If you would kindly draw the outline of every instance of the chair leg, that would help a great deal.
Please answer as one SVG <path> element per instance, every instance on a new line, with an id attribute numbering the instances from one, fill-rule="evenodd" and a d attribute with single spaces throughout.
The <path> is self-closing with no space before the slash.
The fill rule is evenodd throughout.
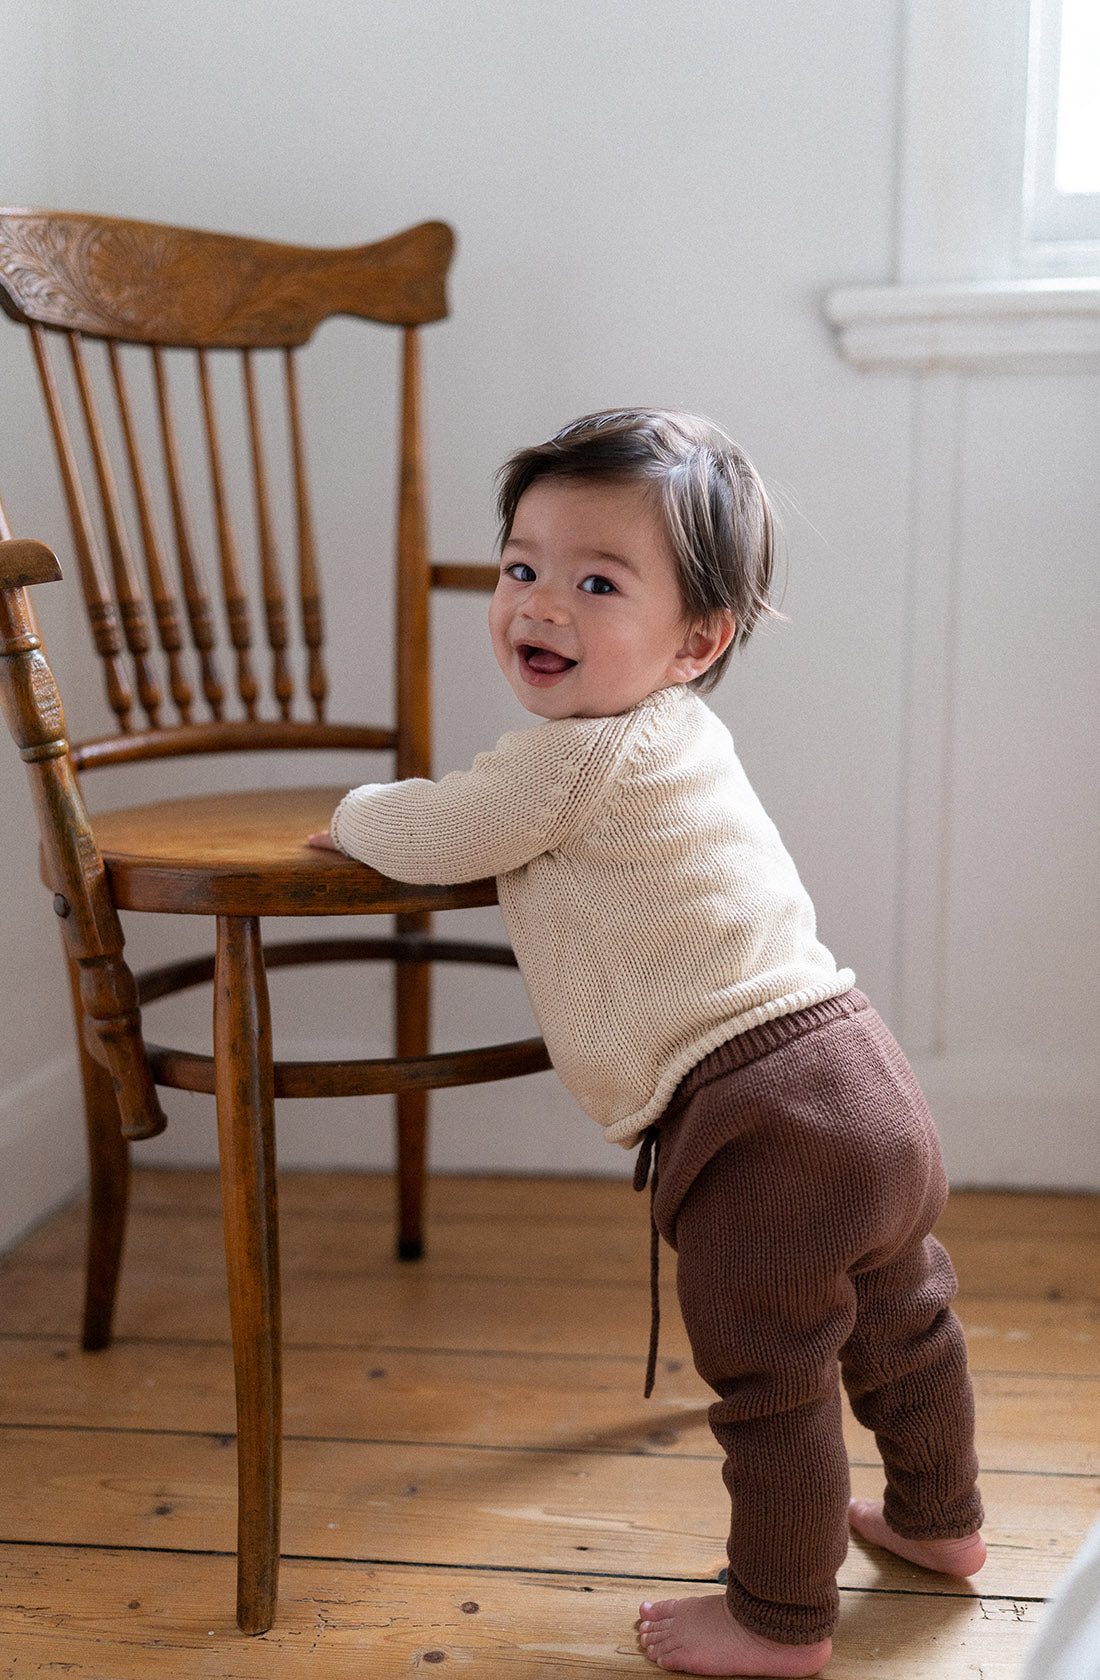
<path id="1" fill-rule="evenodd" d="M 397 1095 L 397 1165 L 398 1223 L 397 1258 L 403 1261 L 419 1260 L 424 1254 L 423 1223 L 423 1205 L 426 1174 L 427 1092 L 407 1091 Z"/>
<path id="2" fill-rule="evenodd" d="M 419 1260 L 424 1253 L 423 1216 L 426 1183 L 427 1091 L 407 1091 L 398 1094 L 396 1101 L 397 1130 L 398 1260 Z M 431 968 L 428 964 L 398 963 L 395 990 L 397 1055 L 423 1056 L 429 1049 L 430 993 Z M 428 918 L 411 916 L 397 919 L 406 931 L 421 931 Z"/>
<path id="3" fill-rule="evenodd" d="M 271 1024 L 258 918 L 218 917 L 214 1012 L 215 1078 L 227 1268 L 234 1357 L 238 1435 L 238 1536 L 237 1623 L 244 1634 L 266 1632 L 274 1618 L 278 1584 L 282 1413 L 280 1286 L 279 1282 Z"/>
<path id="4" fill-rule="evenodd" d="M 68 964 L 73 997 L 78 1052 L 83 1088 L 90 1177 L 83 1322 L 81 1344 L 85 1351 L 100 1351 L 109 1345 L 126 1227 L 130 1179 L 130 1150 L 121 1130 L 121 1118 L 110 1075 L 89 1053 L 83 1041 L 83 1015 L 79 991 L 79 970 L 70 958 Z"/>

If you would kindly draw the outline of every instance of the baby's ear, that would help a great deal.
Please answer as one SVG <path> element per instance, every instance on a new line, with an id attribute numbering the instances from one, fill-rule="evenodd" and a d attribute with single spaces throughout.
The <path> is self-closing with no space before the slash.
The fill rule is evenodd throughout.
<path id="1" fill-rule="evenodd" d="M 702 675 L 726 650 L 733 638 L 736 628 L 735 619 L 727 612 L 723 611 L 704 621 L 698 622 L 689 629 L 674 661 L 674 671 L 678 681 L 690 682 Z"/>

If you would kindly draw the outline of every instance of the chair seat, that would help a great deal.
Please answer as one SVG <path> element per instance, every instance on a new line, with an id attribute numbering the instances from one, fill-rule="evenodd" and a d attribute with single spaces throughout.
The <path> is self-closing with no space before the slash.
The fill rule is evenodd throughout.
<path id="1" fill-rule="evenodd" d="M 496 902 L 496 883 L 490 879 L 449 886 L 418 886 L 399 883 L 339 853 L 308 847 L 306 835 L 325 828 L 346 786 L 236 792 L 157 802 L 94 815 L 92 821 L 96 842 L 102 852 L 115 905 L 128 910 L 227 915 L 388 914 L 484 905 Z"/>

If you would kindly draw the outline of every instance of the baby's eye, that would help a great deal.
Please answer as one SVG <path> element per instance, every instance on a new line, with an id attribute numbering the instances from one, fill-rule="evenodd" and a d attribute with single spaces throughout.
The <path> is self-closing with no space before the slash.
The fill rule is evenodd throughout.
<path id="1" fill-rule="evenodd" d="M 603 576 L 596 574 L 585 577 L 580 586 L 583 591 L 594 594 L 606 594 L 615 592 L 615 586 L 610 580 Z"/>
<path id="2" fill-rule="evenodd" d="M 530 583 L 536 580 L 536 574 L 531 566 L 523 562 L 514 562 L 504 567 L 505 574 L 511 577 L 516 581 L 522 583 Z"/>

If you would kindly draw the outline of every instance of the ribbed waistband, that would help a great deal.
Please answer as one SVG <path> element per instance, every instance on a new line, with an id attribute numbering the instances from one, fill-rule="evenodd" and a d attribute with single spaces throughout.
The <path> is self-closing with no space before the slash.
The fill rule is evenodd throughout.
<path id="1" fill-rule="evenodd" d="M 661 1128 L 677 1116 L 696 1093 L 707 1084 L 724 1077 L 826 1025 L 871 1007 L 868 998 L 857 989 L 853 988 L 839 995 L 765 1022 L 736 1035 L 717 1047 L 685 1075 L 656 1124 Z"/>

